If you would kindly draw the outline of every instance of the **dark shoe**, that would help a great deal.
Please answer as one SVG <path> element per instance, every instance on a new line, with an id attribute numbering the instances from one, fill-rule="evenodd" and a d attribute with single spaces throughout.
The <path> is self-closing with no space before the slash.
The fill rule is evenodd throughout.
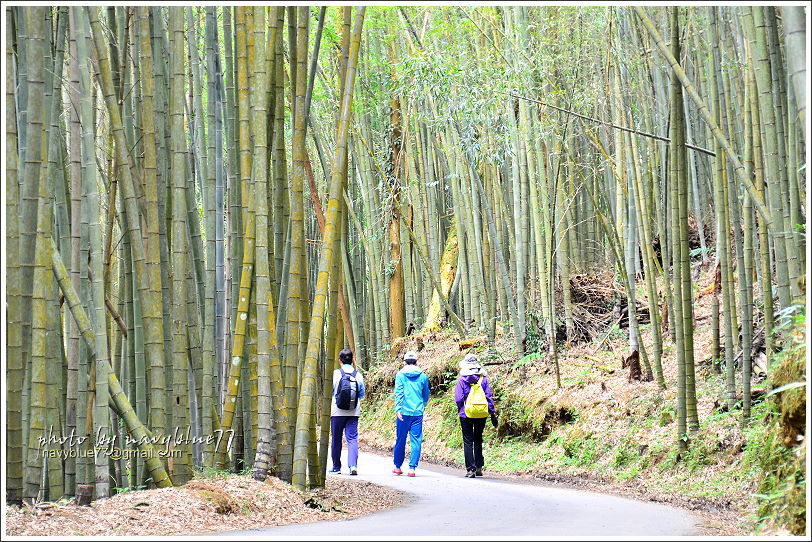
<path id="1" fill-rule="evenodd" d="M 465 477 L 470 478 L 475 478 L 476 475 L 474 470 L 468 470 L 465 476 Z"/>
<path id="2" fill-rule="evenodd" d="M 475 471 L 475 475 L 480 477 L 484 475 L 483 474 L 482 467 L 478 467 Z"/>
<path id="3" fill-rule="evenodd" d="M 357 468 L 353 466 L 351 466 L 350 469 L 350 475 L 357 475 Z"/>

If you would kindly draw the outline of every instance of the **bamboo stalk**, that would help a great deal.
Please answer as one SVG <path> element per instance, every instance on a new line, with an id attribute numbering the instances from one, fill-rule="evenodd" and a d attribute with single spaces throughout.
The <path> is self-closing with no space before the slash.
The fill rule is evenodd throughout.
<path id="1" fill-rule="evenodd" d="M 647 30 L 654 40 L 658 48 L 689 95 L 696 105 L 702 118 L 710 128 L 713 136 L 717 141 L 733 164 L 737 179 L 745 186 L 753 201 L 759 213 L 766 221 L 769 229 L 773 232 L 778 225 L 774 223 L 771 213 L 758 193 L 752 180 L 746 174 L 743 166 L 729 141 L 712 117 L 706 105 L 695 89 L 691 81 L 674 56 L 668 49 L 659 33 L 647 15 L 643 7 L 635 6 L 634 8 Z"/>
<path id="2" fill-rule="evenodd" d="M 20 231 L 19 214 L 20 202 L 18 141 L 13 40 L 11 29 L 12 9 L 6 9 L 6 122 L 5 145 L 6 161 L 5 165 L 6 181 L 6 281 L 7 288 L 6 337 L 7 368 L 6 379 L 6 446 L 5 450 L 6 464 L 6 502 L 16 504 L 22 503 L 23 488 L 22 391 L 24 373 L 22 355 L 22 316 L 21 307 L 22 275 L 20 267 Z M 70 462 L 65 470 L 70 474 Z"/>
<path id="3" fill-rule="evenodd" d="M 343 172 L 347 167 L 347 154 L 345 150 L 347 145 L 350 121 L 350 110 L 361 38 L 365 7 L 359 7 L 357 11 L 345 81 L 345 91 L 342 97 L 339 129 L 336 139 L 336 150 L 333 163 L 329 202 L 326 216 L 325 231 L 319 262 L 319 271 L 312 311 L 302 383 L 297 413 L 293 463 L 293 485 L 299 489 L 304 489 L 308 453 L 309 449 L 308 442 L 315 404 L 315 393 L 316 365 L 322 331 L 329 271 L 332 267 L 334 254 L 333 245 L 338 213 L 338 199 L 342 192 Z"/>
<path id="4" fill-rule="evenodd" d="M 148 274 L 148 268 L 155 266 L 154 255 L 152 251 L 145 252 L 141 234 L 140 218 L 141 214 L 135 189 L 136 183 L 129 165 L 126 151 L 127 147 L 124 137 L 120 110 L 114 95 L 114 89 L 109 60 L 103 40 L 103 34 L 95 9 L 88 7 L 87 12 L 92 30 L 92 35 L 98 59 L 99 73 L 97 74 L 109 114 L 110 122 L 116 143 L 116 160 L 122 164 L 121 168 L 124 200 L 127 207 L 127 233 L 130 237 L 137 277 L 150 277 L 150 280 L 139 281 L 139 292 L 142 302 L 144 322 L 146 358 L 150 369 L 153 400 L 150 404 L 150 418 L 154 430 L 160 433 L 166 430 L 166 420 L 163 407 L 164 395 L 161 389 L 163 385 L 164 351 L 163 313 L 160 290 L 160 283 L 155 283 L 153 275 Z M 79 50 L 79 58 L 89 58 L 85 49 L 85 54 Z M 83 40 L 78 40 L 81 48 Z M 82 88 L 90 88 L 89 83 Z"/>
<path id="5" fill-rule="evenodd" d="M 172 483 L 165 470 L 153 445 L 156 441 L 154 436 L 143 424 L 135 413 L 114 372 L 108 360 L 96 360 L 101 362 L 101 366 L 106 377 L 109 388 L 109 396 L 128 428 L 135 438 L 153 481 L 157 487 L 171 487 Z M 73 287 L 55 244 L 51 239 L 50 256 L 54 274 L 69 306 L 71 312 L 89 349 L 91 358 L 97 358 L 95 348 L 96 343 L 95 336 L 90 320 L 82 305 L 78 294 Z"/>

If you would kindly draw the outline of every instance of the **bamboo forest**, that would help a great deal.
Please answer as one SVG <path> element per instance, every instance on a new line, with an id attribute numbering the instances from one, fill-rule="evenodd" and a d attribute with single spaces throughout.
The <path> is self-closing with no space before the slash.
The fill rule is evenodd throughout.
<path id="1" fill-rule="evenodd" d="M 392 391 L 407 351 L 416 351 L 432 392 L 425 411 L 423 460 L 462 469 L 463 435 L 452 397 L 461 359 L 472 352 L 486 368 L 499 417 L 484 433 L 487 469 L 556 482 L 575 477 L 604 481 L 631 499 L 631 486 L 720 512 L 735 532 L 808 535 L 806 523 L 806 237 L 808 134 L 808 5 L 489 5 L 469 2 L 445 5 L 66 6 L 12 5 L 4 8 L 5 499 L 7 507 L 43 519 L 43 503 L 103 505 L 132 493 L 205 484 L 232 476 L 300 496 L 347 492 L 356 478 L 328 476 L 334 382 L 345 348 L 366 380 L 358 433 L 363 451 L 358 474 L 370 474 L 366 454 L 389 454 L 388 480 L 407 482 L 390 474 L 395 422 Z"/>

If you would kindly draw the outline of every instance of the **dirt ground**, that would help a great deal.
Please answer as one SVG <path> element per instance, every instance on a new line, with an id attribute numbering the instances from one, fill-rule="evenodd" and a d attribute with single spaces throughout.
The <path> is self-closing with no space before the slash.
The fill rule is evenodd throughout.
<path id="1" fill-rule="evenodd" d="M 8 506 L 5 513 L 6 535 L 21 536 L 141 536 L 189 535 L 327 520 L 344 520 L 393 507 L 402 501 L 403 495 L 398 491 L 362 481 L 328 477 L 325 488 L 302 493 L 276 478 L 269 478 L 264 482 L 255 481 L 249 476 L 231 476 L 197 478 L 180 487 L 124 492 L 86 507 L 70 504 L 42 503 L 35 506 Z"/>

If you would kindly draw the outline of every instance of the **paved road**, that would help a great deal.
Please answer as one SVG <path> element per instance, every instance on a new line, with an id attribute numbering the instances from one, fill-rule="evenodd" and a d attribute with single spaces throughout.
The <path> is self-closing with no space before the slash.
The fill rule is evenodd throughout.
<path id="1" fill-rule="evenodd" d="M 463 472 L 440 468 L 418 467 L 416 477 L 396 476 L 391 473 L 391 458 L 361 452 L 358 479 L 395 488 L 410 494 L 408 500 L 400 507 L 345 521 L 329 521 L 220 533 L 221 536 L 304 537 L 355 538 L 359 536 L 395 537 L 410 536 L 573 536 L 675 536 L 695 534 L 699 519 L 680 509 L 584 491 L 487 479 L 487 470 L 484 478 L 466 479 Z M 349 477 L 345 466 L 343 476 Z"/>

